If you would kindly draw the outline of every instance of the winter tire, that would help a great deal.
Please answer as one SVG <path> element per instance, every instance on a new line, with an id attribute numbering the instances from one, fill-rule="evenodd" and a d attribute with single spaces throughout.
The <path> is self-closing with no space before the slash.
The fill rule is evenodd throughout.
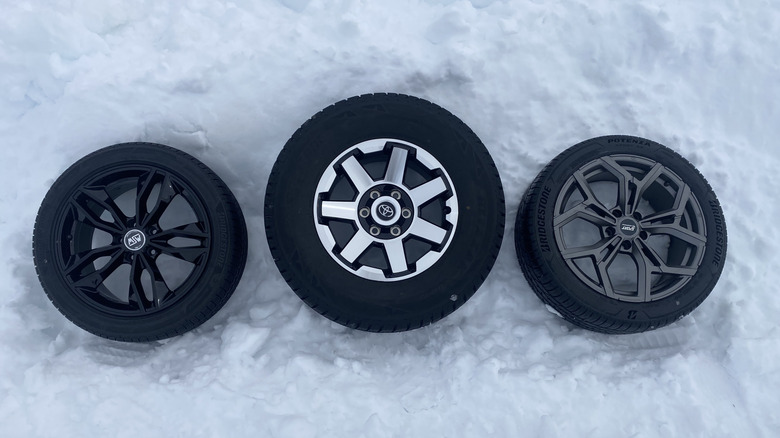
<path id="1" fill-rule="evenodd" d="M 516 250 L 524 274 L 539 297 L 567 320 L 583 328 L 604 333 L 636 333 L 667 325 L 686 315 L 699 305 L 713 289 L 722 271 L 726 253 L 726 230 L 722 210 L 714 193 L 701 174 L 685 159 L 667 147 L 645 139 L 626 136 L 606 136 L 585 141 L 564 151 L 541 171 L 523 197 L 518 213 L 515 231 Z"/>
<path id="2" fill-rule="evenodd" d="M 241 210 L 233 195 L 216 174 L 190 155 L 169 147 L 150 143 L 126 143 L 103 148 L 83 158 L 69 168 L 55 181 L 42 203 L 34 226 L 33 249 L 35 264 L 43 289 L 57 308 L 75 324 L 96 335 L 115 340 L 138 342 L 157 340 L 181 334 L 202 324 L 222 307 L 234 291 L 243 271 L 247 251 L 246 228 Z"/>
<path id="3" fill-rule="evenodd" d="M 395 332 L 421 327 L 449 315 L 471 297 L 487 276 L 497 256 L 502 239 L 505 217 L 503 192 L 497 169 L 484 145 L 462 121 L 439 106 L 417 98 L 394 94 L 374 94 L 351 98 L 332 105 L 308 120 L 287 142 L 274 165 L 267 187 L 265 205 L 266 232 L 271 252 L 283 277 L 304 302 L 322 315 L 345 326 L 373 332 Z"/>

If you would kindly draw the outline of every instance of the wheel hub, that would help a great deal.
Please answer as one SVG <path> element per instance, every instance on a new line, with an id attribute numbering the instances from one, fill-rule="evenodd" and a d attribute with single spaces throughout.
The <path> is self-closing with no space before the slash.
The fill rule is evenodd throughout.
<path id="1" fill-rule="evenodd" d="M 639 235 L 640 229 L 640 225 L 636 221 L 632 219 L 627 218 L 619 222 L 618 230 L 621 236 L 626 239 L 632 239 Z"/>
<path id="2" fill-rule="evenodd" d="M 127 250 L 135 252 L 143 249 L 147 241 L 146 236 L 141 230 L 135 229 L 131 229 L 124 235 L 123 240 L 124 245 Z"/>

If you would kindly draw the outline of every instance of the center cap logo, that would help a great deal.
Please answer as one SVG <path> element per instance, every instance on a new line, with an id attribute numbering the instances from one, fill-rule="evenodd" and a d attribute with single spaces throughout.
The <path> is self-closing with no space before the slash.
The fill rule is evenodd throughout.
<path id="1" fill-rule="evenodd" d="M 383 203 L 378 206 L 377 210 L 380 215 L 385 218 L 392 218 L 395 212 L 393 207 L 391 204 L 387 203 Z"/>
<path id="2" fill-rule="evenodd" d="M 638 226 L 635 221 L 629 220 L 624 220 L 620 225 L 620 231 L 624 234 L 629 236 L 635 234 L 637 231 Z"/>
<path id="3" fill-rule="evenodd" d="M 137 251 L 141 249 L 145 246 L 146 240 L 144 233 L 139 230 L 134 229 L 127 232 L 124 237 L 124 244 L 128 250 Z"/>

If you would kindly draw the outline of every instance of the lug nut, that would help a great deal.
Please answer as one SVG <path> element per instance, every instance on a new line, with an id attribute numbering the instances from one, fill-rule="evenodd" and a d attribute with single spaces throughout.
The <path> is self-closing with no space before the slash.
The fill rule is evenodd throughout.
<path id="1" fill-rule="evenodd" d="M 407 208 L 403 208 L 405 209 L 402 209 L 401 214 L 403 218 L 408 219 L 412 214 L 411 210 Z"/>
<path id="2" fill-rule="evenodd" d="M 397 237 L 398 236 L 401 234 L 401 228 L 397 226 L 393 226 L 390 231 L 392 235 Z"/>
<path id="3" fill-rule="evenodd" d="M 370 215 L 370 211 L 369 208 L 365 207 L 361 209 L 360 209 L 359 213 L 360 217 L 365 218 L 366 218 Z"/>
<path id="4" fill-rule="evenodd" d="M 380 197 L 380 193 L 378 191 L 374 190 L 372 191 L 371 191 L 369 195 L 371 199 L 376 199 Z"/>
<path id="5" fill-rule="evenodd" d="M 376 226 L 371 226 L 369 230 L 369 232 L 372 236 L 376 236 L 379 235 L 380 231 L 380 228 Z"/>
<path id="6" fill-rule="evenodd" d="M 632 246 L 631 242 L 629 241 L 623 241 L 623 242 L 621 245 L 624 250 L 630 250 Z"/>
<path id="7" fill-rule="evenodd" d="M 634 212 L 632 216 L 633 216 L 634 219 L 638 220 L 638 221 L 642 219 L 642 217 L 641 213 L 637 212 Z"/>
<path id="8" fill-rule="evenodd" d="M 649 236 L 649 235 L 645 230 L 641 231 L 639 235 L 642 240 L 647 240 Z"/>
<path id="9" fill-rule="evenodd" d="M 391 195 L 394 199 L 399 200 L 400 200 L 402 195 L 401 194 L 399 191 L 395 190 L 391 192 Z"/>
<path id="10" fill-rule="evenodd" d="M 607 227 L 605 231 L 606 231 L 607 236 L 611 237 L 615 235 L 616 231 L 615 228 L 610 226 L 611 227 Z"/>
<path id="11" fill-rule="evenodd" d="M 623 213 L 622 212 L 620 209 L 616 209 L 612 211 L 613 216 L 617 217 L 621 217 Z"/>

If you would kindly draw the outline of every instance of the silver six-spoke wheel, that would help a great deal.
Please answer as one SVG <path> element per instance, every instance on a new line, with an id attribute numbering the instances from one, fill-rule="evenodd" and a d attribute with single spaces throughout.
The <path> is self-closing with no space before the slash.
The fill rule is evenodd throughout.
<path id="1" fill-rule="evenodd" d="M 313 207 L 316 229 L 321 243 L 333 259 L 346 270 L 362 278 L 385 282 L 401 280 L 415 276 L 430 267 L 445 253 L 458 222 L 458 204 L 455 189 L 444 167 L 429 153 L 419 146 L 402 140 L 381 138 L 369 140 L 350 147 L 330 163 L 317 184 Z"/>

